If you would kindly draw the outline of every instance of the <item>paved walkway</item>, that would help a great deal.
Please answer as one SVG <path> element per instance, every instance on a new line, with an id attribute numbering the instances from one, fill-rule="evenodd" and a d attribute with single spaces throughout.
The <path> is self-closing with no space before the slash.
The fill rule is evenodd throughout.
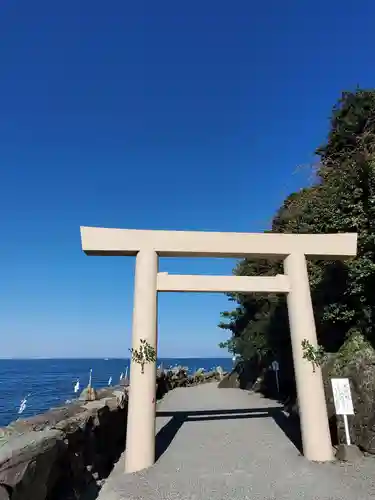
<path id="1" fill-rule="evenodd" d="M 155 465 L 147 470 L 132 474 L 124 474 L 124 459 L 120 460 L 99 495 L 99 500 L 269 500 L 295 499 L 334 500 L 368 500 L 375 497 L 375 458 L 364 458 L 358 465 L 326 464 L 310 463 L 302 456 L 289 438 L 282 412 L 276 402 L 236 389 L 217 389 L 216 384 L 207 384 L 195 387 L 177 389 L 168 393 L 158 406 L 157 429 L 157 452 L 159 457 Z"/>

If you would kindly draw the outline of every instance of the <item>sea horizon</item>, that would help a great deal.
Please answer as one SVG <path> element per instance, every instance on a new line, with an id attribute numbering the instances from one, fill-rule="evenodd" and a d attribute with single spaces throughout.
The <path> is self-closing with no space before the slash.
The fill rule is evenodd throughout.
<path id="1" fill-rule="evenodd" d="M 129 360 L 130 356 L 121 357 L 105 356 L 96 356 L 92 357 L 82 356 L 57 357 L 51 356 L 41 356 L 39 357 L 0 357 L 0 361 L 9 360 L 18 361 L 49 360 Z M 187 359 L 230 359 L 233 357 L 229 355 L 225 356 L 181 356 L 175 355 L 173 356 L 158 356 L 158 359 L 167 359 L 171 360 L 176 359 L 176 360 Z"/>

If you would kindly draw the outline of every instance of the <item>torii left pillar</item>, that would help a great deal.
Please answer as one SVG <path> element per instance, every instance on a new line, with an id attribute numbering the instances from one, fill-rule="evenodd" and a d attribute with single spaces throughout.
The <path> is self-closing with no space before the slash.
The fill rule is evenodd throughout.
<path id="1" fill-rule="evenodd" d="M 143 374 L 139 364 L 131 360 L 126 441 L 125 464 L 125 472 L 130 473 L 144 469 L 154 464 L 155 458 L 155 427 L 156 405 L 156 361 L 152 363 L 145 363 Z M 146 249 L 138 252 L 136 259 L 133 315 L 132 336 L 132 349 L 139 349 L 140 340 L 144 338 L 157 352 L 157 290 L 158 256 L 153 249 Z"/>

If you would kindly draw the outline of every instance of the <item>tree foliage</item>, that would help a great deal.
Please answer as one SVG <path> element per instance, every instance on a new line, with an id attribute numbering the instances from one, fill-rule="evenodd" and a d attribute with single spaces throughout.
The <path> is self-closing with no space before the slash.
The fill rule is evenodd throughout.
<path id="1" fill-rule="evenodd" d="M 328 137 L 325 143 L 316 150 L 318 162 L 314 170 L 315 175 L 314 184 L 288 196 L 273 218 L 271 231 L 279 233 L 323 233 L 358 232 L 358 254 L 356 259 L 345 262 L 317 261 L 308 263 L 309 276 L 319 343 L 329 352 L 336 352 L 345 341 L 348 333 L 352 328 L 360 329 L 369 341 L 375 344 L 375 90 L 358 89 L 353 92 L 345 92 L 333 109 Z M 223 345 L 240 354 L 243 359 L 258 358 L 263 364 L 276 357 L 284 367 L 287 377 L 293 377 L 288 320 L 284 297 L 272 294 L 266 296 L 230 294 L 229 299 L 237 303 L 237 307 L 231 312 L 222 313 L 222 328 L 229 330 L 231 336 L 227 344 Z M 233 271 L 234 275 L 274 275 L 282 271 L 281 262 L 259 261 L 244 259 L 238 263 Z"/>

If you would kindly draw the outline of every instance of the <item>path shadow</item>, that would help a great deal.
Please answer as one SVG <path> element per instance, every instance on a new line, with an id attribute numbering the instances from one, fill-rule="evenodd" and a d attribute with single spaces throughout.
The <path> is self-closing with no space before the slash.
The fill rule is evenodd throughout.
<path id="1" fill-rule="evenodd" d="M 302 443 L 299 425 L 289 417 L 286 416 L 280 407 L 263 408 L 212 410 L 184 411 L 161 411 L 157 412 L 156 416 L 166 418 L 170 417 L 170 419 L 159 431 L 156 436 L 155 451 L 155 460 L 157 461 L 166 451 L 183 424 L 194 421 L 228 420 L 239 419 L 264 418 L 272 418 L 274 421 L 294 445 L 301 454 L 302 452 Z"/>
<path id="2" fill-rule="evenodd" d="M 283 408 L 278 407 L 277 409 L 269 408 L 269 416 L 273 418 L 275 422 L 293 444 L 299 452 L 301 454 L 303 454 L 302 439 L 300 425 L 299 420 L 292 417 L 287 416 L 282 409 Z"/>

